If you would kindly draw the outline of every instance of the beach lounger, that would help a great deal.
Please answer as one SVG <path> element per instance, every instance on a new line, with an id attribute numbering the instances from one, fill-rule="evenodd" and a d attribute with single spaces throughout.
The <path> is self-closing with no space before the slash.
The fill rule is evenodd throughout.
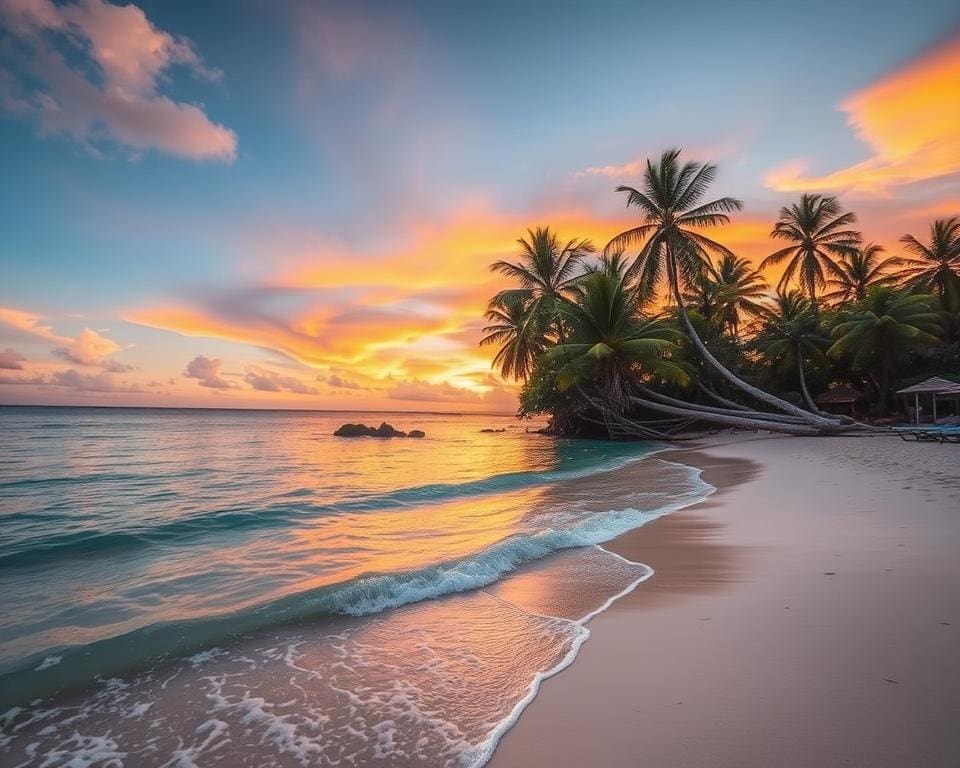
<path id="1" fill-rule="evenodd" d="M 894 428 L 898 435 L 905 441 L 948 443 L 953 443 L 960 444 L 960 427 L 954 426 L 936 426 L 925 428 Z"/>

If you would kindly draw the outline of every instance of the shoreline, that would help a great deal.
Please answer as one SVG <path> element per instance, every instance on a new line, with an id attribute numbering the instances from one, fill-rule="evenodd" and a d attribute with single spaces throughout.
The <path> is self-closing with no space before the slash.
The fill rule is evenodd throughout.
<path id="1" fill-rule="evenodd" d="M 751 435 L 703 442 L 659 457 L 698 467 L 716 492 L 706 499 L 605 543 L 605 549 L 653 568 L 656 574 L 592 620 L 591 637 L 568 668 L 546 680 L 517 723 L 503 736 L 488 766 L 704 766 L 921 766 L 953 768 L 960 763 L 960 740 L 954 738 L 953 713 L 960 711 L 960 660 L 955 652 L 960 622 L 960 485 L 955 468 L 960 457 L 947 446 L 908 444 L 870 437 L 851 439 L 761 437 Z"/>

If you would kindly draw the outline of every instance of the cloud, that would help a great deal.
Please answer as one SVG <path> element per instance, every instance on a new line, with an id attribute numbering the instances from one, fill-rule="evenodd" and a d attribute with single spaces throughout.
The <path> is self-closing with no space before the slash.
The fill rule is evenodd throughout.
<path id="1" fill-rule="evenodd" d="M 318 394 L 318 389 L 308 385 L 294 377 L 280 375 L 274 372 L 252 366 L 247 369 L 244 379 L 254 390 L 270 392 L 280 392 L 285 391 L 298 394 Z"/>
<path id="2" fill-rule="evenodd" d="M 142 393 L 143 389 L 139 385 L 117 380 L 112 373 L 105 371 L 97 373 L 84 373 L 71 369 L 53 372 L 50 376 L 41 373 L 25 376 L 0 376 L 0 384 L 7 385 L 28 385 L 46 388 L 56 388 L 67 389 L 79 392 L 102 393 Z"/>
<path id="3" fill-rule="evenodd" d="M 0 369 L 7 370 L 23 370 L 22 363 L 27 359 L 23 355 L 10 348 L 0 351 Z"/>
<path id="4" fill-rule="evenodd" d="M 44 317 L 29 312 L 7 307 L 0 307 L 0 323 L 3 323 L 20 331 L 58 344 L 73 344 L 73 339 L 55 333 L 51 326 L 43 322 Z"/>
<path id="5" fill-rule="evenodd" d="M 106 361 L 105 358 L 121 349 L 117 343 L 88 328 L 84 328 L 67 346 L 58 348 L 53 351 L 54 355 L 66 361 L 86 366 L 103 365 L 114 372 L 123 372 L 127 367 L 113 361 Z"/>
<path id="6" fill-rule="evenodd" d="M 960 99 L 956 97 L 960 81 L 960 36 L 955 36 L 911 61 L 905 66 L 846 99 L 840 105 L 857 137 L 869 147 L 871 154 L 866 160 L 820 176 L 806 174 L 806 163 L 791 161 L 771 171 L 765 178 L 767 186 L 779 191 L 840 190 L 874 196 L 887 196 L 900 186 L 960 173 Z"/>
<path id="7" fill-rule="evenodd" d="M 87 366 L 98 366 L 109 372 L 122 373 L 133 370 L 133 366 L 121 363 L 108 357 L 110 355 L 121 350 L 120 346 L 114 341 L 89 328 L 85 328 L 74 338 L 56 333 L 52 327 L 44 321 L 42 316 L 18 309 L 0 307 L 0 322 L 26 334 L 61 345 L 53 350 L 54 356 L 71 363 Z"/>
<path id="8" fill-rule="evenodd" d="M 611 178 L 618 178 L 628 176 L 635 176 L 640 174 L 644 171 L 646 163 L 645 159 L 643 160 L 637 160 L 617 165 L 592 166 L 580 171 L 575 171 L 571 175 L 575 177 L 580 177 L 597 176 Z"/>
<path id="9" fill-rule="evenodd" d="M 215 389 L 228 389 L 234 386 L 220 375 L 221 360 L 208 358 L 202 355 L 198 355 L 188 363 L 183 375 L 188 378 L 198 379 L 201 386 Z"/>
<path id="10" fill-rule="evenodd" d="M 69 370 L 60 371 L 53 374 L 49 382 L 52 385 L 86 392 L 109 393 L 123 392 L 130 393 L 139 393 L 143 391 L 138 385 L 124 382 L 118 382 L 111 373 L 106 371 L 95 374 L 81 373 L 69 368 Z"/>
<path id="11" fill-rule="evenodd" d="M 418 380 L 400 382 L 386 392 L 389 399 L 425 402 L 480 402 L 480 394 L 456 387 L 446 382 L 434 383 Z"/>
<path id="12" fill-rule="evenodd" d="M 331 387 L 343 389 L 358 390 L 364 389 L 364 387 L 357 382 L 347 379 L 346 379 L 335 373 L 333 373 L 326 377 L 318 375 L 317 380 L 327 383 Z"/>
<path id="13" fill-rule="evenodd" d="M 0 52 L 7 51 L 5 69 L 16 70 L 19 76 L 0 76 L 0 106 L 16 117 L 37 122 L 41 136 L 60 135 L 72 138 L 97 153 L 100 147 L 115 145 L 133 155 L 149 149 L 196 160 L 234 161 L 238 139 L 232 130 L 211 121 L 199 105 L 176 101 L 158 92 L 171 67 L 183 67 L 201 81 L 220 81 L 222 73 L 206 66 L 190 39 L 173 36 L 155 27 L 137 5 L 115 5 L 104 0 L 82 0 L 59 6 L 48 0 L 0 0 L 0 19 L 17 45 L 0 46 Z"/>
<path id="14" fill-rule="evenodd" d="M 488 391 L 482 393 L 459 387 L 445 381 L 435 383 L 417 379 L 399 382 L 387 390 L 388 399 L 415 402 L 423 402 L 443 404 L 480 405 L 491 411 L 504 412 L 516 411 L 517 405 L 517 395 L 488 375 L 484 378 L 489 386 Z"/>

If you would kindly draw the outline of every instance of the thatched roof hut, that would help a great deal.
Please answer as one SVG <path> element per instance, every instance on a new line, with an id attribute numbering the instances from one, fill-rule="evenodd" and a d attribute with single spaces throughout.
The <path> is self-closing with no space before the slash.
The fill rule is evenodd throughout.
<path id="1" fill-rule="evenodd" d="M 856 405 L 861 396 L 861 394 L 848 385 L 838 385 L 826 391 L 815 398 L 816 405 L 823 407 L 826 410 L 838 410 L 848 411 L 852 415 L 854 414 Z"/>

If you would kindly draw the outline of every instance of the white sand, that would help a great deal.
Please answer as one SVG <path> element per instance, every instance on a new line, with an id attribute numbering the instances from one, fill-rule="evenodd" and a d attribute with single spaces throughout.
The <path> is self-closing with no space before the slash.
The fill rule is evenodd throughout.
<path id="1" fill-rule="evenodd" d="M 705 468 L 705 479 L 722 489 L 709 501 L 621 537 L 611 548 L 629 558 L 653 565 L 656 575 L 591 623 L 592 636 L 570 668 L 550 680 L 503 741 L 489 764 L 495 768 L 549 766 L 610 766 L 742 768 L 760 767 L 959 768 L 960 752 L 960 445 L 908 444 L 894 438 L 753 438 L 725 438 L 676 458 Z"/>

